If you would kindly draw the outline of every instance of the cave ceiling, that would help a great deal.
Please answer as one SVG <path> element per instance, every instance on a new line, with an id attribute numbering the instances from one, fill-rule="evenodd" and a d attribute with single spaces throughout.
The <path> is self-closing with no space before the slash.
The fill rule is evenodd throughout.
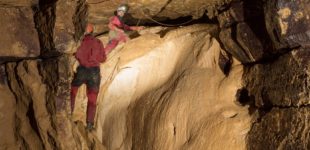
<path id="1" fill-rule="evenodd" d="M 129 7 L 129 14 L 137 21 L 133 21 L 130 23 L 134 24 L 134 22 L 153 21 L 150 19 L 157 19 L 161 20 L 170 19 L 176 19 L 180 17 L 186 17 L 190 16 L 193 19 L 197 19 L 205 15 L 206 15 L 210 18 L 217 16 L 218 10 L 224 9 L 227 3 L 231 3 L 231 0 L 125 0 L 87 0 L 89 7 L 88 21 L 94 23 L 100 30 L 104 30 L 106 28 L 109 18 L 113 15 L 116 8 L 121 4 L 127 4 Z"/>
<path id="2" fill-rule="evenodd" d="M 192 17 L 192 20 L 198 19 L 205 15 L 211 18 L 217 16 L 219 10 L 223 10 L 232 0 L 87 0 L 85 1 L 88 5 L 88 22 L 95 24 L 96 28 L 96 31 L 106 31 L 108 30 L 107 26 L 109 18 L 113 15 L 116 8 L 121 4 L 125 4 L 129 6 L 129 15 L 127 23 L 132 24 L 155 23 L 152 19 L 154 19 L 158 21 L 162 21 L 170 19 L 176 19 L 182 17 Z M 0 0 L 0 6 L 11 7 L 29 7 L 38 5 L 39 3 L 52 3 L 57 0 L 42 0 L 42 2 L 40 0 Z M 83 3 L 85 0 L 75 0 Z M 71 3 L 69 0 L 67 3 Z"/>
<path id="3" fill-rule="evenodd" d="M 31 6 L 39 3 L 37 2 L 40 0 L 0 0 L 0 6 L 5 6 L 9 7 L 14 6 L 22 7 L 27 6 Z"/>

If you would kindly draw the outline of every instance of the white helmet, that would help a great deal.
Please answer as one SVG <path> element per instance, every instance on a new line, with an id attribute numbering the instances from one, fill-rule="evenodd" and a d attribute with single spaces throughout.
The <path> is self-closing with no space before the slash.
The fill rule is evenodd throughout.
<path id="1" fill-rule="evenodd" d="M 128 6 L 126 5 L 120 5 L 117 9 L 117 11 L 122 11 L 126 13 L 128 10 Z"/>

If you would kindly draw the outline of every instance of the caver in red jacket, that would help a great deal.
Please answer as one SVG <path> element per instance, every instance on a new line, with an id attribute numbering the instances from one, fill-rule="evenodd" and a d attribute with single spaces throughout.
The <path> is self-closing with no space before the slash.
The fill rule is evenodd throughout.
<path id="1" fill-rule="evenodd" d="M 84 37 L 79 48 L 78 49 L 75 55 L 80 64 L 80 65 L 77 69 L 77 71 L 71 84 L 71 111 L 73 112 L 74 108 L 75 100 L 78 89 L 81 85 L 85 83 L 87 87 L 87 95 L 88 99 L 87 110 L 87 124 L 93 126 L 94 122 L 94 119 L 96 111 L 96 102 L 99 90 L 100 82 L 100 70 L 99 66 L 101 62 L 105 61 L 106 57 L 103 46 L 102 42 L 93 36 L 89 34 Z"/>
<path id="2" fill-rule="evenodd" d="M 101 64 L 100 63 L 105 61 L 106 57 L 104 48 L 102 43 L 100 40 L 89 34 L 90 35 L 85 35 L 85 36 L 82 41 L 80 46 L 77 51 L 75 55 L 80 64 L 81 65 L 85 67 L 97 67 Z"/>

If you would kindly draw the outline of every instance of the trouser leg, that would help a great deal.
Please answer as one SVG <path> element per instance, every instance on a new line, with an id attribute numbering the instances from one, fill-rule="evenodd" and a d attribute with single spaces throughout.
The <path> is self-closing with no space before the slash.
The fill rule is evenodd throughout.
<path id="1" fill-rule="evenodd" d="M 115 39 L 111 39 L 113 40 L 110 40 L 105 48 L 105 50 L 106 54 L 107 54 L 117 46 L 119 42 L 119 40 Z"/>
<path id="2" fill-rule="evenodd" d="M 94 123 L 94 119 L 96 112 L 96 104 L 98 93 L 99 93 L 97 89 L 92 89 L 88 88 L 87 91 L 88 102 L 87 107 L 87 122 L 92 123 Z"/>
<path id="3" fill-rule="evenodd" d="M 77 73 L 75 75 L 71 84 L 70 100 L 71 104 L 71 114 L 74 111 L 75 101 L 78 90 L 79 87 L 84 83 L 85 79 L 85 72 L 83 68 L 84 67 L 79 66 L 77 69 Z"/>
<path id="4" fill-rule="evenodd" d="M 87 95 L 88 99 L 87 112 L 87 119 L 86 121 L 90 123 L 94 123 L 94 119 L 96 112 L 96 105 L 97 97 L 99 92 L 100 80 L 100 71 L 99 67 L 95 67 L 90 69 L 87 84 Z"/>

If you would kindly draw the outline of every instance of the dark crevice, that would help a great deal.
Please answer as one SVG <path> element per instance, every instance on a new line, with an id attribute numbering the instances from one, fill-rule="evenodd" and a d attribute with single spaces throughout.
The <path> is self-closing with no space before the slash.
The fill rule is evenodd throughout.
<path id="1" fill-rule="evenodd" d="M 255 101 L 254 96 L 249 95 L 249 93 L 247 89 L 245 88 L 240 88 L 242 89 L 238 89 L 236 93 L 236 101 L 238 104 L 239 105 L 244 106 L 248 105 L 249 106 L 248 110 L 250 115 L 252 115 L 255 111 L 256 109 L 257 111 L 257 107 L 255 105 Z"/>
<path id="2" fill-rule="evenodd" d="M 53 96 L 53 94 L 55 94 L 57 90 L 57 84 L 59 80 L 58 71 L 57 59 L 53 59 L 49 58 L 50 59 L 46 59 L 38 64 L 38 71 L 42 78 L 43 82 L 43 83 L 47 85 L 46 87 L 48 91 L 50 91 L 52 92 L 48 92 L 47 98 L 48 100 L 46 103 L 49 114 L 55 114 L 56 109 L 55 102 Z M 48 75 L 50 76 L 45 76 Z"/>
<path id="3" fill-rule="evenodd" d="M 231 27 L 231 36 L 233 40 L 234 40 L 236 45 L 244 51 L 245 51 L 243 48 L 236 39 L 237 39 L 237 24 L 233 24 Z M 248 59 L 249 58 L 251 57 L 248 55 L 252 55 L 246 52 L 241 52 L 239 53 L 244 53 Z M 249 62 L 251 61 L 249 60 L 248 60 Z"/>
<path id="4" fill-rule="evenodd" d="M 54 146 L 53 149 L 58 149 L 56 148 L 60 146 L 58 145 L 57 144 L 57 143 L 52 135 L 48 132 L 47 131 L 48 137 L 48 141 L 52 147 L 53 146 Z"/>
<path id="5" fill-rule="evenodd" d="M 55 21 L 56 0 L 40 0 L 38 5 L 34 7 L 33 8 L 34 14 L 34 18 L 35 26 L 37 30 L 39 37 L 40 47 L 41 51 L 40 55 L 44 57 L 48 57 L 50 55 L 54 56 L 55 51 L 56 51 L 54 42 L 53 37 L 55 23 L 56 19 Z"/>
<path id="6" fill-rule="evenodd" d="M 164 9 L 165 11 L 165 9 L 172 1 L 173 0 L 168 0 L 165 5 L 166 6 L 163 6 L 157 14 L 161 13 Z"/>
<path id="7" fill-rule="evenodd" d="M 273 48 L 266 26 L 264 14 L 264 2 L 261 0 L 245 0 L 243 4 L 244 8 L 244 13 L 245 21 L 250 28 L 251 28 L 253 32 L 258 38 L 262 44 L 264 48 L 264 52 L 269 52 L 264 54 L 272 53 L 273 52 Z"/>
<path id="8" fill-rule="evenodd" d="M 40 134 L 39 130 L 35 116 L 35 112 L 33 108 L 33 103 L 32 100 L 28 106 L 28 110 L 26 114 L 29 120 L 29 122 L 32 128 L 35 132 L 36 134 L 40 136 Z"/>
<path id="9" fill-rule="evenodd" d="M 17 104 L 18 97 L 15 91 L 12 86 L 12 84 L 9 80 L 10 79 L 9 76 L 9 72 L 7 68 L 7 64 L 5 64 L 6 66 L 6 76 L 8 77 L 8 86 L 10 90 L 13 94 L 15 98 Z M 21 82 L 17 79 L 19 78 L 14 77 L 16 78 L 17 82 Z M 16 76 L 17 73 L 15 72 L 15 75 Z M 14 69 L 14 71 L 17 71 L 15 69 Z M 17 66 L 16 64 L 15 68 L 16 66 Z"/>
<path id="10" fill-rule="evenodd" d="M 75 41 L 79 41 L 83 35 L 84 34 L 84 30 L 87 23 L 88 9 L 89 6 L 88 5 L 86 2 L 86 0 L 79 0 L 77 4 L 76 10 L 75 11 L 75 15 L 73 17 L 73 23 L 75 28 L 75 32 L 74 37 Z"/>
<path id="11" fill-rule="evenodd" d="M 244 64 L 247 67 L 254 66 L 252 65 L 259 64 L 269 64 L 274 62 L 278 60 L 279 58 L 280 57 L 284 55 L 289 53 L 295 49 L 299 49 L 301 47 L 299 46 L 292 48 L 284 48 L 279 50 L 279 53 L 274 54 L 270 55 L 269 53 L 269 55 L 265 55 L 262 59 L 258 60 L 257 61 Z"/>
<path id="12" fill-rule="evenodd" d="M 310 108 L 310 104 L 304 104 L 306 105 L 296 106 L 280 106 L 274 105 L 267 108 L 261 108 L 255 107 L 256 110 L 258 110 L 258 118 L 255 118 L 257 119 L 253 122 L 252 127 L 255 124 L 260 123 L 264 117 L 265 116 L 272 110 L 275 109 L 290 109 L 292 108 L 297 109 Z"/>
<path id="13" fill-rule="evenodd" d="M 0 64 L 0 84 L 5 85 L 7 85 L 8 82 L 7 81 L 8 79 L 7 78 L 5 65 L 3 65 L 1 66 Z"/>
<path id="14" fill-rule="evenodd" d="M 275 105 L 269 106 L 271 107 L 267 109 L 265 108 L 260 108 L 263 110 L 267 110 L 275 108 L 280 109 L 287 109 L 292 108 L 299 109 L 306 108 L 310 108 L 310 104 L 302 104 L 304 105 L 294 106 L 296 105 L 289 106 L 285 106 Z"/>
<path id="15" fill-rule="evenodd" d="M 19 62 L 23 60 L 35 60 L 41 58 L 39 57 L 14 57 L 4 56 L 0 56 L 0 65 L 3 64 L 11 62 Z"/>
<path id="16" fill-rule="evenodd" d="M 204 15 L 197 19 L 192 19 L 192 16 L 188 16 L 180 17 L 175 19 L 171 19 L 167 17 L 153 17 L 151 18 L 161 23 L 169 25 L 176 25 L 178 27 L 177 25 L 182 23 L 189 22 L 183 26 L 187 26 L 189 25 L 205 23 L 212 24 L 218 24 L 218 22 L 217 18 L 214 18 L 210 19 L 205 13 Z M 129 14 L 126 14 L 124 17 L 124 22 L 129 25 L 142 25 L 150 27 L 155 26 L 165 26 L 160 24 L 159 24 L 149 19 L 139 19 L 135 18 Z M 190 22 L 188 21 L 192 21 Z"/>
<path id="17" fill-rule="evenodd" d="M 167 29 L 163 30 L 159 33 L 161 37 L 162 37 L 171 30 L 174 29 L 181 27 L 188 26 L 196 24 L 218 24 L 218 22 L 217 18 L 210 19 L 205 13 L 202 17 L 201 17 L 198 19 L 192 19 L 192 16 L 188 16 L 176 18 L 177 19 L 172 19 L 165 17 L 155 17 L 151 19 L 153 19 L 161 23 L 163 23 L 161 24 L 159 24 L 149 19 L 139 19 L 135 18 L 130 14 L 126 14 L 124 17 L 124 21 L 127 25 L 134 26 L 140 25 L 138 26 L 153 27 L 160 26 L 164 27 L 168 27 Z M 129 31 L 130 38 L 135 38 L 139 36 L 141 36 L 136 32 L 138 31 Z M 96 36 L 100 36 L 108 33 L 110 31 L 104 31 L 102 32 L 96 33 L 95 37 Z M 185 24 L 181 26 L 179 24 L 185 23 L 186 22 L 190 22 L 186 24 Z M 163 24 L 166 24 L 170 26 L 161 25 Z"/>

